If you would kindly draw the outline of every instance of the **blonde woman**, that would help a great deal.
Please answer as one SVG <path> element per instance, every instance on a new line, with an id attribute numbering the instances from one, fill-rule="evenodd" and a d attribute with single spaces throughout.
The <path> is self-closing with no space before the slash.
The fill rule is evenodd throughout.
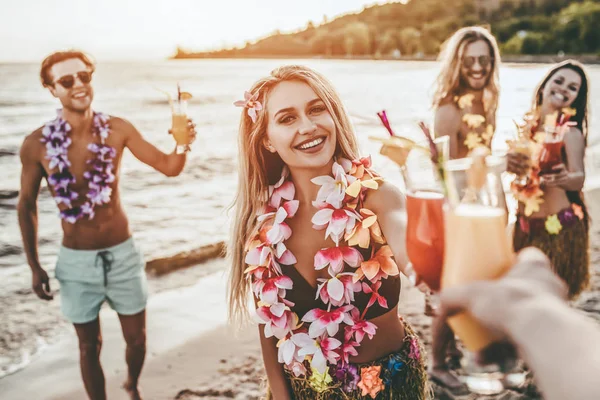
<path id="1" fill-rule="evenodd" d="M 369 158 L 359 158 L 356 138 L 347 113 L 331 83 L 318 73 L 303 66 L 283 66 L 254 84 L 243 100 L 235 103 L 244 108 L 239 131 L 239 182 L 236 200 L 236 216 L 230 250 L 233 259 L 229 292 L 230 318 L 238 320 L 247 314 L 248 295 L 253 294 L 269 388 L 268 397 L 276 399 L 424 399 L 426 383 L 423 351 L 413 330 L 399 317 L 400 271 L 406 264 L 403 198 L 396 188 L 386 183 L 372 170 Z"/>

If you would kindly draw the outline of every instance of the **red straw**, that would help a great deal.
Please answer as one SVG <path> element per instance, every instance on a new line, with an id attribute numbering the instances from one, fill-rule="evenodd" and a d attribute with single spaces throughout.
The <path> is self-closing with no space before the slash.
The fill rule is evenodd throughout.
<path id="1" fill-rule="evenodd" d="M 387 130 L 390 135 L 391 136 L 395 136 L 388 119 L 385 110 L 383 110 L 377 113 L 377 114 L 381 121 L 384 126 Z"/>

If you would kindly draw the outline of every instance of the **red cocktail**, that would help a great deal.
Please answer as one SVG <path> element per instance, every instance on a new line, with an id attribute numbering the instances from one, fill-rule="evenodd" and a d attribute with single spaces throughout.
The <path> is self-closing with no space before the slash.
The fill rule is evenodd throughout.
<path id="1" fill-rule="evenodd" d="M 417 275 L 428 285 L 431 290 L 436 291 L 440 290 L 440 281 L 443 263 L 444 249 L 444 216 L 443 212 L 444 194 L 432 191 L 407 192 L 406 199 L 407 212 L 408 218 L 406 243 L 408 256 Z"/>
<path id="2" fill-rule="evenodd" d="M 562 151 L 564 144 L 562 140 L 560 141 L 548 141 L 544 143 L 542 148 L 540 152 L 539 160 L 540 174 L 551 174 L 556 172 L 552 169 L 556 166 L 563 163 Z"/>

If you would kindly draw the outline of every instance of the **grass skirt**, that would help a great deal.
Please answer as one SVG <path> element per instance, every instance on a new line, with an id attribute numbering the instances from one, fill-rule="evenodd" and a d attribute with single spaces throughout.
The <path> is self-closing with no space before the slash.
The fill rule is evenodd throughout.
<path id="1" fill-rule="evenodd" d="M 589 236 L 585 220 L 576 219 L 572 224 L 564 225 L 558 234 L 549 234 L 541 224 L 537 222 L 545 219 L 526 219 L 529 223 L 524 225 L 532 227 L 524 232 L 523 225 L 517 221 L 513 238 L 513 244 L 515 252 L 530 246 L 538 248 L 548 256 L 552 263 L 554 271 L 564 280 L 568 287 L 570 300 L 576 297 L 588 286 L 590 278 L 589 257 Z M 517 218 L 524 218 L 522 215 Z"/>
<path id="2" fill-rule="evenodd" d="M 431 398 L 427 382 L 427 375 L 425 362 L 426 354 L 416 334 L 409 324 L 403 321 L 405 328 L 405 337 L 403 347 L 397 351 L 373 361 L 365 363 L 355 364 L 360 378 L 362 369 L 374 366 L 381 366 L 381 371 L 379 376 L 385 385 L 383 389 L 379 391 L 374 399 L 379 400 L 425 400 Z M 342 391 L 341 383 L 335 384 L 320 392 L 314 390 L 307 377 L 296 378 L 290 371 L 285 370 L 293 400 L 340 400 L 369 399 L 374 398 L 367 394 L 363 396 L 360 387 L 350 391 Z M 401 362 L 402 367 L 392 375 L 390 364 L 400 365 Z M 419 358 L 415 357 L 414 345 L 418 347 Z M 272 398 L 268 391 L 267 400 Z"/>

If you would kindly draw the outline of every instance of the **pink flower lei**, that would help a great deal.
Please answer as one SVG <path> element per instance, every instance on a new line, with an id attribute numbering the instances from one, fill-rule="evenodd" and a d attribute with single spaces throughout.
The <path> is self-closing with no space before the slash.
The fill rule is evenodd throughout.
<path id="1" fill-rule="evenodd" d="M 101 113 L 93 113 L 93 134 L 100 139 L 100 143 L 90 143 L 87 148 L 93 153 L 94 157 L 86 162 L 91 168 L 83 174 L 87 181 L 89 190 L 86 196 L 86 200 L 83 204 L 75 206 L 71 203 L 79 198 L 79 194 L 71 189 L 70 185 L 75 183 L 75 178 L 70 170 L 71 164 L 68 158 L 68 149 L 72 142 L 69 136 L 71 128 L 67 121 L 62 118 L 62 110 L 58 110 L 56 118 L 43 126 L 41 142 L 45 144 L 46 150 L 46 159 L 50 160 L 49 169 L 58 169 L 48 177 L 48 183 L 53 188 L 55 201 L 58 205 L 63 204 L 68 207 L 60 211 L 60 218 L 72 224 L 86 216 L 90 221 L 95 215 L 94 210 L 96 206 L 109 203 L 112 192 L 110 184 L 115 181 L 113 159 L 116 155 L 116 150 L 104 143 L 110 133 L 109 116 Z"/>
<path id="2" fill-rule="evenodd" d="M 307 312 L 301 320 L 293 310 L 294 304 L 286 299 L 286 292 L 294 287 L 292 279 L 282 273 L 281 265 L 293 265 L 298 261 L 284 243 L 293 234 L 286 221 L 296 214 L 299 204 L 295 198 L 295 187 L 290 179 L 288 169 L 284 168 L 280 181 L 269 187 L 269 199 L 264 213 L 258 216 L 259 230 L 246 246 L 247 252 L 245 259 L 248 266 L 245 272 L 251 283 L 252 291 L 259 301 L 256 312 L 259 323 L 265 325 L 265 337 L 278 337 L 278 360 L 297 376 L 305 376 L 308 370 L 326 373 L 328 367 L 344 368 L 349 362 L 349 357 L 358 354 L 356 349 L 367 335 L 370 339 L 376 334 L 376 326 L 365 319 L 366 311 L 376 302 L 387 309 L 386 301 L 378 293 L 382 279 L 400 274 L 392 256 L 391 251 L 384 241 L 375 214 L 362 207 L 367 190 L 377 190 L 382 179 L 370 170 L 371 162 L 370 157 L 352 161 L 341 158 L 333 164 L 332 175 L 316 177 L 311 181 L 321 187 L 314 204 L 319 210 L 311 220 L 315 229 L 325 231 L 325 237 L 331 237 L 337 246 L 322 249 L 314 256 L 314 265 L 317 270 L 327 268 L 329 279 L 319 279 L 316 296 L 325 305 L 326 309 L 315 308 Z M 356 292 L 365 292 L 372 297 L 362 314 L 353 304 Z M 370 260 L 364 260 L 358 247 L 371 248 L 372 255 Z M 366 234 L 372 236 L 373 242 L 356 239 Z M 357 272 L 343 272 L 345 263 Z M 377 254 L 373 243 L 380 243 Z M 348 242 L 357 244 L 349 247 Z"/>

